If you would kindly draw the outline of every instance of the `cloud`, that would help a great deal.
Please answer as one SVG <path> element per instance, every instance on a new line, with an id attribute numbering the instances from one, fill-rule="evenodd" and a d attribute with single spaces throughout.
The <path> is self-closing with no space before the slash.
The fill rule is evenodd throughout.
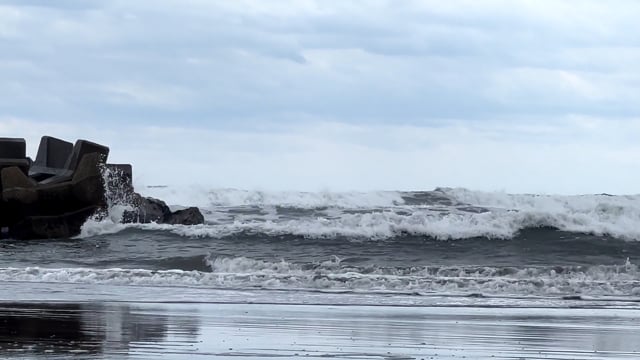
<path id="1" fill-rule="evenodd" d="M 48 115 L 63 118 L 71 108 L 89 118 L 98 101 L 103 110 L 99 120 L 124 115 L 109 96 L 101 100 L 100 90 L 114 83 L 150 83 L 162 88 L 182 88 L 201 95 L 183 110 L 183 118 L 218 119 L 259 114 L 276 115 L 293 112 L 344 117 L 345 121 L 368 119 L 403 121 L 447 117 L 483 118 L 538 113 L 635 114 L 638 99 L 629 92 L 639 83 L 621 80 L 639 78 L 635 65 L 637 40 L 626 30 L 633 20 L 628 14 L 636 3 L 621 1 L 627 12 L 595 1 L 585 1 L 579 9 L 565 1 L 511 2 L 427 2 L 351 1 L 329 4 L 317 1 L 235 2 L 213 1 L 142 1 L 138 2 L 98 1 L 88 8 L 72 1 L 51 8 L 44 2 L 32 1 L 26 8 L 22 2 L 5 2 L 2 13 L 9 20 L 1 33 L 19 35 L 13 42 L 8 34 L 3 47 L 3 61 L 22 61 L 30 64 L 14 74 L 1 74 L 30 89 L 35 99 L 72 98 L 79 100 Z M 147 111 L 162 118 L 163 106 L 156 101 L 146 102 Z M 42 112 L 19 110 L 15 106 L 13 115 L 40 117 Z M 8 102 L 25 105 L 20 101 L 8 92 Z M 623 103 L 610 93 L 627 93 Z M 620 52 L 623 57 L 611 56 L 611 52 Z"/>
<path id="2" fill-rule="evenodd" d="M 320 191 L 325 190 L 424 190 L 442 186 L 463 187 L 493 191 L 552 193 L 636 193 L 637 170 L 640 166 L 640 148 L 634 136 L 640 129 L 640 119 L 612 121 L 596 118 L 569 117 L 550 121 L 545 124 L 527 125 L 492 122 L 479 125 L 461 121 L 442 126 L 388 125 L 358 125 L 327 121 L 314 121 L 287 127 L 276 126 L 250 130 L 198 128 L 186 128 L 178 125 L 168 126 L 124 125 L 117 131 L 105 131 L 89 126 L 72 127 L 64 124 L 42 123 L 18 119 L 0 119 L 0 132 L 8 136 L 27 136 L 30 154 L 35 154 L 40 132 L 62 135 L 70 140 L 80 137 L 111 145 L 111 162 L 133 162 L 136 186 L 164 184 L 255 189 Z"/>
<path id="3" fill-rule="evenodd" d="M 192 95 L 189 90 L 175 86 L 165 87 L 161 85 L 146 85 L 128 82 L 108 84 L 103 89 L 106 94 L 109 101 L 120 104 L 129 104 L 143 106 L 152 106 L 158 108 L 167 108 L 167 109 L 184 107 Z"/>
<path id="4" fill-rule="evenodd" d="M 59 0 L 55 1 L 41 0 L 22 0 L 18 1 L 14 0 L 0 0 L 0 6 L 5 5 L 13 7 L 36 7 L 51 8 L 67 10 L 84 10 L 88 9 L 95 8 L 98 2 L 94 2 L 79 0 Z"/>

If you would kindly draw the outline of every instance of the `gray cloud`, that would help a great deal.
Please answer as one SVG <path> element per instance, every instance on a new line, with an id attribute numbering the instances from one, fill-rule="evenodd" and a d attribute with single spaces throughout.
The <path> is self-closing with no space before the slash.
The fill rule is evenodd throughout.
<path id="1" fill-rule="evenodd" d="M 640 6 L 633 1 L 618 1 L 615 6 L 596 1 L 584 1 L 579 8 L 569 1 L 512 2 L 360 1 L 329 3 L 318 1 L 277 1 L 268 4 L 257 1 L 92 1 L 53 2 L 31 1 L 0 1 L 0 76 L 5 83 L 0 92 L 0 114 L 33 118 L 109 121 L 147 121 L 219 124 L 231 119 L 280 119 L 296 113 L 348 122 L 389 122 L 412 123 L 447 118 L 481 121 L 485 119 L 522 119 L 579 114 L 596 116 L 633 117 L 640 111 L 640 72 L 637 68 L 639 38 L 633 31 L 635 20 L 632 15 Z"/>
<path id="2" fill-rule="evenodd" d="M 98 1 L 72 0 L 58 0 L 54 1 L 44 0 L 0 0 L 0 6 L 25 7 L 37 7 L 70 10 L 83 10 L 99 8 L 102 2 Z"/>

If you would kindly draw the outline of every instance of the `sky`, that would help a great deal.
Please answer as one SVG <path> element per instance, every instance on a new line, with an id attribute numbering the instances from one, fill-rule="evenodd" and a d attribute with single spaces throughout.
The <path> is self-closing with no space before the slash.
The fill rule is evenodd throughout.
<path id="1" fill-rule="evenodd" d="M 594 193 L 635 194 L 640 192 L 640 32 L 636 31 L 640 1 L 511 0 L 402 0 L 136 0 L 0 0 L 0 136 L 25 137 L 30 155 L 35 156 L 40 135 L 50 135 L 73 141 L 82 137 L 111 147 L 110 162 L 133 163 L 136 185 L 200 185 L 215 188 L 318 191 L 429 190 L 439 186 L 519 193 L 571 194 Z"/>

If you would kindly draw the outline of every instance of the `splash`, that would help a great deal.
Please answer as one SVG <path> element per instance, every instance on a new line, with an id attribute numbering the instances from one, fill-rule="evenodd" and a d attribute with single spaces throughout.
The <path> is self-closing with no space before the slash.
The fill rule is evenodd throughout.
<path id="1" fill-rule="evenodd" d="M 100 169 L 102 176 L 102 180 L 105 192 L 104 196 L 106 208 L 90 217 L 81 228 L 80 238 L 119 232 L 126 227 L 122 222 L 125 212 L 134 210 L 134 193 L 132 188 L 129 183 L 125 180 L 126 174 L 120 169 L 107 167 L 103 163 Z"/>

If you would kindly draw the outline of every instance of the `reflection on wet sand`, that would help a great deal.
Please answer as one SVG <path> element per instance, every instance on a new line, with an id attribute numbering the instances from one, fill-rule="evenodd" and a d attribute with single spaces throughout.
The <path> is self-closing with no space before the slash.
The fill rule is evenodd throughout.
<path id="1" fill-rule="evenodd" d="M 49 353 L 57 351 L 80 351 L 90 353 L 99 353 L 102 349 L 101 341 L 95 336 L 84 331 L 80 305 L 50 305 L 45 308 L 29 305 L 15 304 L 3 306 L 0 310 L 0 343 L 4 351 L 27 351 L 31 353 Z"/>
<path id="2" fill-rule="evenodd" d="M 197 337 L 199 328 L 197 316 L 163 314 L 164 311 L 154 312 L 135 312 L 129 305 L 122 304 L 4 304 L 0 306 L 0 354 L 13 354 L 17 356 L 42 354 L 47 356 L 76 354 L 97 355 L 101 354 L 122 355 L 129 354 L 137 348 L 143 348 L 151 344 L 164 344 L 169 333 L 181 338 L 183 344 L 191 342 Z"/>
<path id="3" fill-rule="evenodd" d="M 640 311 L 607 309 L 459 308 L 415 307 L 224 304 L 152 304 L 138 303 L 72 304 L 0 304 L 0 358 L 66 358 L 72 355 L 84 358 L 147 358 L 182 359 L 188 356 L 227 358 L 253 358 L 284 357 L 288 358 L 407 359 L 439 358 L 502 359 L 585 358 L 634 359 L 640 357 Z"/>

